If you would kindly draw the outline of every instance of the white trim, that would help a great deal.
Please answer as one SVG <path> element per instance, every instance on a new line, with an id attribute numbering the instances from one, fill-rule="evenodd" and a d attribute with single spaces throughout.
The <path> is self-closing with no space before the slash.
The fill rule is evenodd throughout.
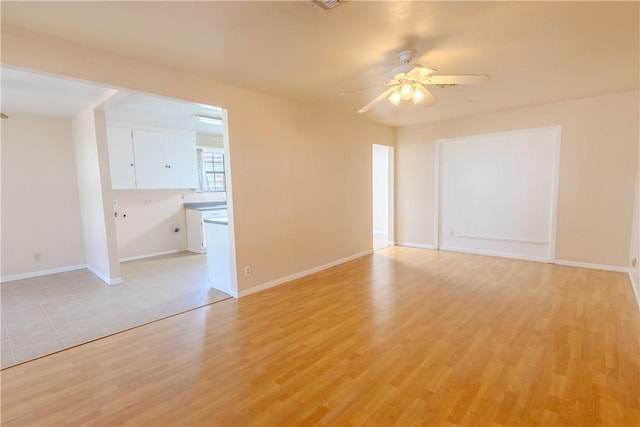
<path id="1" fill-rule="evenodd" d="M 79 270 L 88 268 L 86 264 L 78 264 L 80 265 L 75 265 L 59 267 L 51 269 L 37 271 L 8 276 L 0 277 L 0 283 L 8 282 L 13 281 L 31 278 L 38 277 L 55 274 L 66 272 Z"/>
<path id="2" fill-rule="evenodd" d="M 389 145 L 388 150 L 388 159 L 389 163 L 388 170 L 388 197 L 389 195 L 388 204 L 388 228 L 389 240 L 395 240 L 395 148 Z"/>
<path id="3" fill-rule="evenodd" d="M 561 147 L 562 137 L 561 139 L 562 126 L 558 125 L 550 127 L 554 130 L 555 141 L 554 142 L 554 157 L 552 191 L 551 221 L 549 233 L 549 259 L 551 263 L 555 260 L 556 250 L 557 220 L 559 189 L 561 151 Z"/>
<path id="4" fill-rule="evenodd" d="M 635 282 L 633 274 L 633 270 L 632 268 L 628 268 L 628 272 L 632 288 L 638 308 L 640 309 L 640 295 L 638 292 L 637 288 L 638 284 Z"/>
<path id="5" fill-rule="evenodd" d="M 398 246 L 409 247 L 425 249 L 433 250 L 437 250 L 437 249 L 436 245 L 431 244 L 427 244 L 408 242 L 396 242 L 397 247 Z"/>
<path id="6" fill-rule="evenodd" d="M 230 257 L 229 261 L 230 265 L 231 281 L 230 285 L 231 289 L 229 293 L 235 298 L 239 298 L 237 270 L 239 269 L 236 253 L 236 229 L 235 227 L 233 186 L 231 160 L 231 155 L 232 149 L 229 132 L 229 112 L 226 108 L 222 108 L 221 115 L 223 120 L 222 133 L 224 152 L 224 159 L 226 183 L 226 188 L 225 197 L 227 209 L 229 240 L 229 251 Z"/>
<path id="7" fill-rule="evenodd" d="M 441 140 L 436 140 L 435 149 L 434 167 L 433 204 L 434 208 L 433 213 L 433 218 L 434 222 L 433 227 L 433 238 L 434 244 L 432 249 L 438 249 L 440 246 L 440 238 L 439 234 L 440 224 L 440 146 L 443 141 Z"/>
<path id="8" fill-rule="evenodd" d="M 124 262 L 142 259 L 171 254 L 177 253 L 180 251 L 176 250 L 169 250 L 171 251 L 166 251 L 155 253 L 137 256 L 123 258 L 118 261 L 120 262 Z"/>
<path id="9" fill-rule="evenodd" d="M 545 257 L 540 257 L 523 255 L 490 251 L 471 249 L 454 247 L 452 246 L 443 246 L 439 249 L 446 251 L 474 254 L 480 255 L 497 257 L 530 261 L 546 263 L 549 263 L 549 259 Z"/>
<path id="10" fill-rule="evenodd" d="M 484 240 L 497 241 L 511 243 L 519 243 L 537 245 L 548 245 L 550 241 L 526 240 L 517 239 L 483 236 L 478 236 L 457 234 L 455 236 L 459 238 L 471 239 L 478 240 Z"/>
<path id="11" fill-rule="evenodd" d="M 109 285 L 114 285 L 123 283 L 122 278 L 116 278 L 112 279 L 96 269 L 92 266 L 87 264 L 86 268 L 94 274 L 104 282 Z"/>
<path id="12" fill-rule="evenodd" d="M 589 263 L 566 260 L 555 259 L 555 264 L 559 265 L 575 267 L 591 269 L 610 271 L 617 272 L 627 273 L 629 269 L 625 267 Z"/>
<path id="13" fill-rule="evenodd" d="M 292 281 L 338 265 L 372 254 L 374 250 L 368 250 L 343 258 L 303 271 L 267 282 L 250 288 L 239 292 L 230 292 L 230 294 L 236 298 L 243 297 Z"/>

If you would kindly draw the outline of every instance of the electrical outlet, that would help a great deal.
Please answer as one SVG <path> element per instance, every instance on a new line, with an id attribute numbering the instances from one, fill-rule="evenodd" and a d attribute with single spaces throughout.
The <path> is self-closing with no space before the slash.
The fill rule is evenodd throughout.
<path id="1" fill-rule="evenodd" d="M 42 254 L 39 252 L 35 252 L 33 255 L 33 257 L 35 261 L 39 261 L 42 260 Z"/>
<path id="2" fill-rule="evenodd" d="M 180 232 L 180 226 L 176 225 L 172 225 L 171 228 L 171 232 L 174 234 L 176 234 Z"/>
<path id="3" fill-rule="evenodd" d="M 450 229 L 449 232 L 449 236 L 455 236 L 455 231 L 454 229 Z"/>
<path id="4" fill-rule="evenodd" d="M 636 268 L 637 264 L 637 258 L 633 258 L 631 262 L 632 267 L 635 268 Z"/>
<path id="5" fill-rule="evenodd" d="M 244 269 L 244 276 L 247 277 L 251 276 L 252 272 L 251 270 L 251 266 L 245 266 Z"/>

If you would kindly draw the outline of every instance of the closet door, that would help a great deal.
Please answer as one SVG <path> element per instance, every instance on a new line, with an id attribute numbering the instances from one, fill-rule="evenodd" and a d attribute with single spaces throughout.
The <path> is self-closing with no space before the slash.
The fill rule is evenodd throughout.
<path id="1" fill-rule="evenodd" d="M 544 261 L 552 259 L 555 236 L 555 206 L 557 182 L 557 158 L 560 128 L 552 127 L 451 139 L 439 141 L 439 223 L 440 247 L 444 249 Z"/>

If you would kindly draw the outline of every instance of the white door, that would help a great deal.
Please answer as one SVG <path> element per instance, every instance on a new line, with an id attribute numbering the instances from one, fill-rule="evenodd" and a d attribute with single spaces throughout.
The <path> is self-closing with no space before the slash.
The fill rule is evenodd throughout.
<path id="1" fill-rule="evenodd" d="M 438 141 L 439 159 L 439 241 L 442 249 L 545 261 L 550 261 L 554 257 L 555 231 L 555 218 L 560 130 L 558 126 L 459 138 Z"/>
<path id="2" fill-rule="evenodd" d="M 387 247 L 393 239 L 393 176 L 393 152 L 391 147 L 374 144 L 372 150 L 372 193 L 373 215 L 373 249 L 378 250 Z"/>

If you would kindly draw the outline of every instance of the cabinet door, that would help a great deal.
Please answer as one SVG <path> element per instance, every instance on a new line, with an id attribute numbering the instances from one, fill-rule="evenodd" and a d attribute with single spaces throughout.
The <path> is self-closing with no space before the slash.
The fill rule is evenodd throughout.
<path id="1" fill-rule="evenodd" d="M 170 172 L 170 166 L 167 161 L 167 146 L 168 134 L 162 132 L 133 129 L 134 152 L 136 163 L 136 176 L 137 188 L 142 189 L 160 189 L 173 188 L 170 184 L 171 175 Z"/>
<path id="2" fill-rule="evenodd" d="M 169 188 L 188 189 L 193 189 L 198 188 L 197 163 L 197 152 L 195 135 L 187 135 L 169 134 L 167 141 L 167 163 L 169 166 L 170 184 Z"/>
<path id="3" fill-rule="evenodd" d="M 133 145 L 132 138 L 132 132 L 130 128 L 107 127 L 107 135 L 112 189 L 132 189 L 136 188 L 135 166 Z"/>

